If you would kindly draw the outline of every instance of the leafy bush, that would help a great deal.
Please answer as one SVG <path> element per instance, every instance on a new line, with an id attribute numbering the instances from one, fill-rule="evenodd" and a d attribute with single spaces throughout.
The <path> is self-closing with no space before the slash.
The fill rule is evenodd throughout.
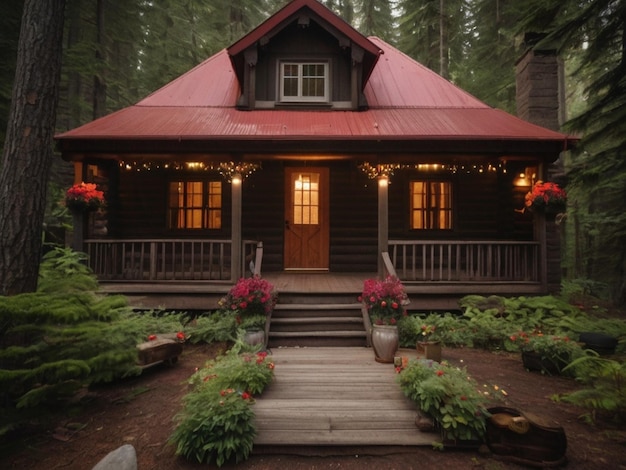
<path id="1" fill-rule="evenodd" d="M 465 369 L 453 367 L 444 362 L 440 363 L 420 359 L 410 361 L 407 367 L 399 372 L 398 381 L 404 394 L 416 403 L 417 407 L 423 412 L 435 420 L 441 430 L 443 438 L 449 440 L 483 440 L 486 430 L 486 419 L 489 415 L 487 409 L 489 401 L 494 399 L 489 391 L 481 391 L 477 383 L 469 377 Z"/>
<path id="2" fill-rule="evenodd" d="M 207 315 L 202 315 L 193 320 L 185 331 L 189 342 L 196 344 L 202 342 L 206 343 L 221 342 L 231 342 L 236 340 L 238 327 L 235 314 L 221 310 Z"/>
<path id="3" fill-rule="evenodd" d="M 120 296 L 99 296 L 93 289 L 97 287 L 94 277 L 82 263 L 82 255 L 65 249 L 57 249 L 48 253 L 42 262 L 38 292 L 0 298 L 0 411 L 6 418 L 0 431 L 2 435 L 30 421 L 34 416 L 38 420 L 47 415 L 48 405 L 56 404 L 70 397 L 78 390 L 90 384 L 139 373 L 137 363 L 136 336 L 120 323 L 130 312 L 125 298 Z"/>
<path id="4" fill-rule="evenodd" d="M 590 353 L 573 361 L 566 369 L 572 369 L 576 370 L 577 380 L 586 385 L 582 389 L 565 394 L 561 398 L 566 401 L 591 410 L 587 417 L 590 421 L 594 421 L 598 411 L 610 414 L 614 421 L 622 423 L 626 417 L 626 362 L 601 357 L 594 353 Z"/>
<path id="5" fill-rule="evenodd" d="M 237 354 L 232 351 L 213 360 L 208 361 L 204 368 L 198 370 L 190 379 L 190 383 L 194 388 L 184 399 L 184 407 L 177 417 L 178 425 L 170 439 L 176 446 L 176 453 L 189 459 L 221 466 L 228 461 L 238 462 L 246 459 L 252 449 L 255 432 L 253 422 L 254 414 L 251 408 L 253 401 L 253 394 L 258 394 L 269 384 L 273 376 L 273 364 L 264 352 L 253 354 Z"/>

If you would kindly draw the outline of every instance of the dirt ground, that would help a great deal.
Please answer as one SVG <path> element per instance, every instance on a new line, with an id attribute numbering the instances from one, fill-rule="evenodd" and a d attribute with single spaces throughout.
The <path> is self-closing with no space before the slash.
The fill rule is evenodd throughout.
<path id="1" fill-rule="evenodd" d="M 178 363 L 173 366 L 157 366 L 144 372 L 141 376 L 91 390 L 83 400 L 83 405 L 61 419 L 55 429 L 41 435 L 33 435 L 9 449 L 4 448 L 0 457 L 0 469 L 90 469 L 109 452 L 125 444 L 132 444 L 137 452 L 139 470 L 208 469 L 213 467 L 188 461 L 174 455 L 174 449 L 167 441 L 173 429 L 173 417 L 180 410 L 181 398 L 187 391 L 186 379 L 223 345 L 203 346 L 186 345 Z M 552 402 L 550 396 L 574 389 L 576 385 L 572 379 L 546 376 L 525 370 L 518 355 L 477 350 L 444 348 L 443 358 L 452 363 L 464 366 L 479 383 L 495 384 L 507 391 L 508 396 L 501 405 L 531 412 L 560 424 L 566 430 L 568 468 L 589 470 L 626 469 L 626 430 L 615 428 L 605 421 L 594 426 L 583 423 L 579 417 L 584 411 L 569 404 Z M 524 467 L 502 461 L 475 449 L 465 450 L 455 449 L 435 450 L 430 447 L 409 448 L 385 447 L 299 449 L 295 448 L 255 448 L 249 460 L 235 465 L 226 465 L 221 468 L 248 470 L 293 469 L 395 470 L 426 469 L 515 469 Z"/>

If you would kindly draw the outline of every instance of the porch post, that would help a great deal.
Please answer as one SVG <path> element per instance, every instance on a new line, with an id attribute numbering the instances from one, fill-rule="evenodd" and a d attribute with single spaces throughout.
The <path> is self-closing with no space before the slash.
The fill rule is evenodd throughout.
<path id="1" fill-rule="evenodd" d="M 540 243 L 540 279 L 543 291 L 548 292 L 548 257 L 546 229 L 547 229 L 546 216 L 545 214 L 535 213 L 534 217 L 535 237 Z"/>
<path id="2" fill-rule="evenodd" d="M 231 186 L 232 203 L 231 228 L 231 281 L 236 282 L 242 275 L 241 269 L 242 263 L 242 203 L 242 178 L 240 174 L 235 174 L 232 179 Z"/>
<path id="3" fill-rule="evenodd" d="M 378 273 L 381 278 L 383 278 L 385 274 L 385 269 L 382 257 L 382 253 L 388 251 L 388 187 L 389 179 L 387 175 L 382 175 L 378 177 L 378 248 L 377 259 Z"/>

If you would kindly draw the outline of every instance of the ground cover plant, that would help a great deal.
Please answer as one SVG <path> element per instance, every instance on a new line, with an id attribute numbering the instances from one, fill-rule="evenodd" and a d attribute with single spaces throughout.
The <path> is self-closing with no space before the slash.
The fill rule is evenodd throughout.
<path id="1" fill-rule="evenodd" d="M 208 362 L 188 380 L 194 389 L 184 397 L 184 407 L 177 417 L 177 426 L 170 439 L 176 446 L 176 453 L 190 459 L 205 463 L 214 463 L 219 467 L 229 461 L 239 462 L 247 458 L 252 449 L 255 432 L 253 423 L 254 415 L 251 406 L 254 402 L 253 396 L 262 392 L 272 379 L 274 366 L 266 352 L 248 353 L 238 353 L 236 348 L 232 348 L 228 353 Z"/>
<path id="2" fill-rule="evenodd" d="M 623 319 L 602 317 L 596 308 L 590 314 L 584 309 L 553 296 L 523 297 L 478 296 L 473 295 L 462 298 L 460 304 L 463 309 L 462 314 L 444 313 L 413 314 L 399 323 L 402 344 L 411 348 L 419 340 L 423 325 L 429 325 L 435 328 L 438 340 L 450 347 L 467 347 L 519 353 L 533 351 L 545 362 L 541 372 L 568 375 L 585 385 L 585 389 L 572 394 L 554 397 L 589 408 L 588 419 L 592 419 L 597 412 L 612 412 L 615 419 L 622 422 L 626 408 L 626 396 L 624 384 L 624 359 L 626 352 L 626 323 Z M 602 358 L 579 342 L 580 335 L 585 332 L 602 333 L 618 339 L 615 355 L 611 358 Z"/>
<path id="3" fill-rule="evenodd" d="M 415 402 L 418 409 L 436 422 L 441 432 L 444 442 L 471 441 L 483 442 L 486 429 L 486 421 L 489 416 L 487 409 L 488 405 L 501 397 L 493 394 L 491 388 L 481 388 L 476 381 L 469 376 L 466 369 L 452 366 L 445 362 L 439 363 L 429 360 L 420 359 L 410 361 L 406 368 L 398 370 L 398 382 L 404 394 Z M 496 385 L 495 392 L 500 390 Z"/>

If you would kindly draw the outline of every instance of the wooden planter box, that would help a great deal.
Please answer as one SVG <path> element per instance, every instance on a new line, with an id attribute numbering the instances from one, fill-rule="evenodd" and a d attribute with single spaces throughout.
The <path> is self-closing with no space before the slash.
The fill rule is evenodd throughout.
<path id="1" fill-rule="evenodd" d="M 156 339 L 142 343 L 137 345 L 139 359 L 138 362 L 141 367 L 148 367 L 164 362 L 172 365 L 176 363 L 183 348 L 182 343 L 174 339 L 162 336 L 158 336 Z"/>

